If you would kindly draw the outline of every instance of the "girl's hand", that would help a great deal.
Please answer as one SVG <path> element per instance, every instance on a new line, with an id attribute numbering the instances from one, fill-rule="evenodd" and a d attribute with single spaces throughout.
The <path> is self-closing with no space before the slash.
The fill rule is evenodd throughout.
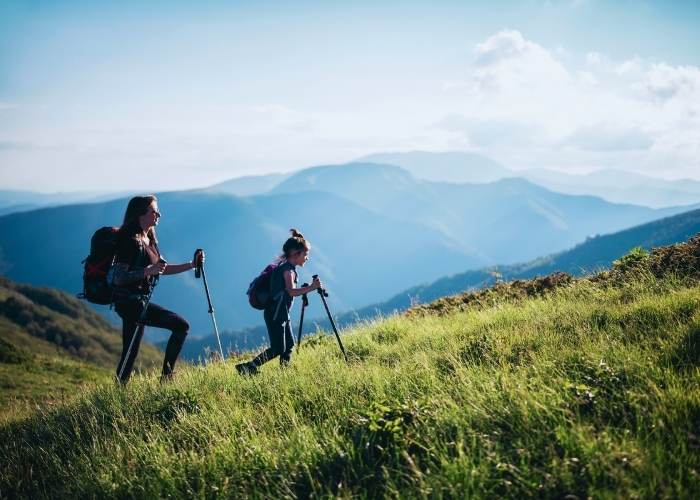
<path id="1" fill-rule="evenodd" d="M 314 277 L 312 284 L 311 283 L 311 288 L 312 290 L 316 290 L 322 288 L 322 284 L 319 278 L 317 276 L 315 279 Z"/>
<path id="2" fill-rule="evenodd" d="M 145 268 L 145 277 L 151 276 L 164 274 L 163 273 L 168 265 L 164 262 L 158 262 L 158 263 L 150 265 Z"/>

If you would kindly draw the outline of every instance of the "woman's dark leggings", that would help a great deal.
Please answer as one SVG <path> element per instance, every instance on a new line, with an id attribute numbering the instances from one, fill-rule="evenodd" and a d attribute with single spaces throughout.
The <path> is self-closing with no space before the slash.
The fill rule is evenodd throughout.
<path id="1" fill-rule="evenodd" d="M 267 308 L 264 313 L 264 317 L 270 342 L 270 347 L 258 355 L 252 362 L 257 366 L 259 366 L 277 356 L 280 356 L 280 364 L 287 364 L 291 359 L 292 349 L 294 345 L 294 341 L 290 325 L 286 318 L 286 311 L 280 311 L 280 316 L 285 316 L 283 322 L 276 321 L 273 319 L 275 308 Z"/>
<path id="2" fill-rule="evenodd" d="M 162 374 L 166 376 L 171 374 L 189 329 L 189 325 L 187 321 L 177 314 L 151 302 L 148 306 L 144 323 L 146 325 L 171 330 L 171 335 L 168 341 L 166 348 Z M 120 381 L 124 383 L 128 381 L 137 355 L 144 331 L 143 327 L 138 328 L 136 323 L 140 316 L 144 302 L 136 300 L 116 303 L 114 308 L 121 318 L 123 323 L 122 332 L 123 347 L 119 363 L 117 367 L 117 378 L 133 336 L 137 335 Z"/>

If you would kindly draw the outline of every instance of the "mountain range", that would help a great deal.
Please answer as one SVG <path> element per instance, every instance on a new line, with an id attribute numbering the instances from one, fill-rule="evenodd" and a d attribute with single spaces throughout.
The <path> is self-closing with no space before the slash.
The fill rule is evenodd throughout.
<path id="1" fill-rule="evenodd" d="M 159 194 L 159 207 L 163 215 L 158 231 L 161 249 L 166 260 L 173 263 L 188 261 L 196 247 L 205 248 L 207 253 L 207 276 L 220 324 L 226 328 L 240 328 L 259 321 L 259 314 L 248 305 L 245 294 L 248 284 L 280 251 L 290 227 L 297 226 L 307 234 L 313 246 L 311 261 L 301 279 L 310 280 L 311 273 L 319 273 L 330 288 L 336 290 L 335 303 L 339 309 L 347 309 L 378 301 L 418 282 L 466 267 L 477 266 L 485 262 L 443 242 L 446 238 L 438 231 L 415 224 L 402 224 L 329 193 L 318 192 L 301 203 L 298 196 L 287 194 L 242 198 L 221 194 L 183 192 Z M 13 279 L 77 292 L 81 290 L 81 260 L 88 254 L 91 234 L 102 225 L 119 225 L 126 205 L 126 199 L 104 203 L 75 205 L 42 209 L 0 217 L 0 244 L 2 273 Z M 162 279 L 154 294 L 154 301 L 184 315 L 193 326 L 193 333 L 208 332 L 210 327 L 203 287 L 191 272 Z M 434 262 L 430 267 L 421 266 L 421 262 Z"/>
<path id="2" fill-rule="evenodd" d="M 0 190 L 0 216 L 15 212 L 34 210 L 38 208 L 88 202 L 106 201 L 112 199 L 123 197 L 130 193 L 124 192 L 91 191 L 71 192 L 43 193 L 30 191 L 18 190 Z"/>
<path id="3" fill-rule="evenodd" d="M 477 269 L 445 277 L 429 283 L 409 288 L 385 301 L 336 315 L 335 319 L 341 327 L 348 326 L 359 321 L 404 310 L 418 303 L 426 303 L 442 297 L 489 286 L 500 280 L 528 279 L 560 271 L 579 276 L 589 274 L 610 267 L 612 263 L 636 247 L 648 249 L 682 242 L 700 232 L 700 209 L 648 223 L 612 234 L 591 238 L 569 250 L 521 264 Z M 223 333 L 222 344 L 228 349 L 239 350 L 254 349 L 267 342 L 267 333 L 264 325 L 239 331 Z M 212 336 L 199 339 L 189 339 L 183 349 L 182 355 L 187 359 L 196 360 L 203 357 L 205 351 L 216 349 L 216 339 Z M 319 328 L 328 330 L 330 326 L 324 316 L 307 316 L 305 329 L 306 334 Z M 293 327 L 296 336 L 299 318 L 296 310 L 293 319 Z M 313 293 L 309 300 L 313 302 L 318 300 Z"/>
<path id="4" fill-rule="evenodd" d="M 357 162 L 375 162 L 396 165 L 408 169 L 416 178 L 428 180 L 455 183 L 478 183 L 491 182 L 510 177 L 520 177 L 546 188 L 565 194 L 597 196 L 609 202 L 634 204 L 657 208 L 678 205 L 690 205 L 700 203 L 700 181 L 691 179 L 668 180 L 615 169 L 601 169 L 585 174 L 574 174 L 548 169 L 512 169 L 479 154 L 466 152 L 449 152 L 439 153 L 419 151 L 393 153 L 382 153 L 358 158 Z"/>
<path id="5" fill-rule="evenodd" d="M 220 326 L 235 331 L 260 323 L 259 313 L 249 307 L 244 293 L 249 282 L 279 251 L 290 227 L 298 227 L 312 242 L 311 261 L 301 273 L 302 282 L 319 273 L 332 294 L 334 311 L 355 310 L 387 299 L 414 285 L 465 270 L 521 262 L 566 249 L 592 235 L 612 232 L 687 210 L 687 206 L 660 209 L 609 203 L 595 197 L 565 195 L 547 190 L 522 179 L 505 179 L 485 184 L 456 184 L 420 180 L 398 166 L 367 163 L 313 167 L 260 184 L 250 180 L 221 185 L 217 188 L 159 194 L 159 203 L 163 216 L 158 231 L 164 256 L 170 263 L 189 260 L 195 247 L 207 249 L 207 273 Z M 81 289 L 81 261 L 88 253 L 90 236 L 99 226 L 120 224 L 126 204 L 126 198 L 104 202 L 45 208 L 0 216 L 0 272 L 15 280 L 77 292 Z M 153 300 L 184 315 L 192 325 L 192 336 L 208 334 L 210 326 L 202 285 L 191 273 L 162 279 Z M 251 192 L 272 186 L 265 194 L 244 197 L 226 192 L 226 187 Z M 314 303 L 308 317 L 319 317 L 323 310 Z"/>
<path id="6" fill-rule="evenodd" d="M 485 184 L 457 184 L 418 180 L 404 169 L 395 166 L 369 163 L 352 163 L 347 165 L 313 167 L 294 174 L 272 189 L 271 193 L 302 193 L 316 191 L 329 192 L 353 201 L 373 211 L 403 222 L 416 222 L 440 231 L 454 244 L 492 264 L 507 264 L 528 260 L 570 247 L 592 235 L 613 232 L 642 223 L 688 210 L 688 206 L 659 209 L 623 204 L 612 204 L 595 197 L 563 195 L 546 189 L 519 178 L 509 178 Z M 511 244 L 518 241 L 517 250 Z"/>

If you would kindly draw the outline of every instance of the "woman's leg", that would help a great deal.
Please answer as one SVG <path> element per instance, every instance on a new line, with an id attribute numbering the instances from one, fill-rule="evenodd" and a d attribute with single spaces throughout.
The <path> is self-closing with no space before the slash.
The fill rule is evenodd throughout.
<path id="1" fill-rule="evenodd" d="M 179 315 L 156 304 L 151 303 L 148 308 L 145 321 L 145 325 L 171 330 L 171 334 L 166 346 L 162 374 L 167 377 L 172 374 L 176 362 L 189 330 L 189 323 Z"/>
<path id="2" fill-rule="evenodd" d="M 143 327 L 138 327 L 136 322 L 141 310 L 140 303 L 136 301 L 131 301 L 117 304 L 115 309 L 122 319 L 122 351 L 118 365 L 117 364 L 116 374 L 121 383 L 125 383 L 129 380 L 135 360 L 137 356 L 144 331 Z M 131 348 L 128 359 L 125 359 L 130 345 Z"/>

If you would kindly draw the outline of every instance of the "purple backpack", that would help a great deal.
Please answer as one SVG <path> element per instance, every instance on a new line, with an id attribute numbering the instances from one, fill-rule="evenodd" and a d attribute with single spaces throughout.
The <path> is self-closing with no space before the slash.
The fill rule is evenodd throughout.
<path id="1" fill-rule="evenodd" d="M 270 299 L 270 282 L 273 271 L 280 265 L 278 264 L 270 264 L 251 282 L 247 291 L 249 303 L 253 308 L 260 310 L 264 310 Z"/>

